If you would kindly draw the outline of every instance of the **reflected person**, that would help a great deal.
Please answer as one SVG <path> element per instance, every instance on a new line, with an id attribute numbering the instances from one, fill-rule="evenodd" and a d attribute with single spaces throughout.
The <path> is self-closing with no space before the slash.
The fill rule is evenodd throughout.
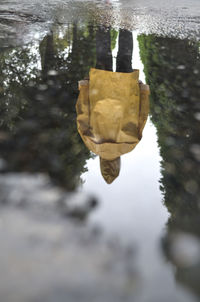
<path id="1" fill-rule="evenodd" d="M 132 63 L 133 41 L 132 33 L 124 29 L 120 29 L 119 34 L 119 41 L 116 68 L 116 72 L 113 72 L 111 46 L 111 39 L 110 30 L 103 27 L 99 27 L 96 33 L 96 67 L 90 69 L 89 79 L 80 81 L 79 84 L 79 95 L 76 106 L 77 116 L 77 124 L 78 130 L 85 144 L 91 151 L 100 156 L 100 165 L 102 176 L 108 184 L 112 183 L 118 176 L 120 171 L 120 156 L 133 150 L 142 137 L 142 132 L 147 119 L 149 108 L 149 90 L 148 86 L 139 81 L 139 70 L 132 69 Z"/>

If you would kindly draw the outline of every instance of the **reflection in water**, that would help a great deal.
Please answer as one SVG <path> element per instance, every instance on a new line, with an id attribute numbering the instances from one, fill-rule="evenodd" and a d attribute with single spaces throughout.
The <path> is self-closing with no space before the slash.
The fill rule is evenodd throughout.
<path id="1" fill-rule="evenodd" d="M 115 158 L 117 159 L 109 160 L 105 159 L 101 157 L 100 158 L 100 165 L 101 173 L 103 177 L 108 184 L 110 184 L 119 176 L 121 165 L 121 158 L 119 157 Z"/>
<path id="2" fill-rule="evenodd" d="M 200 272 L 200 229 L 199 225 L 200 219 L 200 140 L 199 132 L 200 128 L 200 117 L 199 119 L 200 105 L 199 101 L 200 93 L 200 77 L 199 73 L 200 69 L 199 43 L 176 39 L 160 38 L 153 36 L 146 36 L 144 35 L 139 38 L 141 54 L 145 68 L 146 77 L 151 89 L 151 109 L 152 119 L 157 128 L 158 134 L 158 140 L 161 150 L 162 160 L 162 174 L 161 185 L 164 195 L 164 201 L 171 215 L 167 227 L 167 232 L 164 242 L 164 251 L 168 258 L 176 267 L 176 276 L 177 280 L 187 286 L 200 296 L 199 286 Z"/>
<path id="3" fill-rule="evenodd" d="M 119 42 L 116 72 L 112 72 L 112 59 L 111 52 L 116 41 L 116 31 L 93 26 L 90 22 L 80 26 L 75 23 L 64 27 L 56 27 L 38 44 L 15 48 L 0 49 L 0 95 L 1 99 L 0 106 L 1 113 L 0 126 L 0 168 L 3 173 L 16 171 L 41 172 L 48 173 L 53 181 L 71 190 L 76 188 L 80 183 L 80 176 L 85 170 L 86 160 L 92 156 L 80 139 L 77 131 L 75 106 L 78 96 L 78 81 L 87 77 L 90 71 L 90 87 L 87 79 L 80 82 L 80 93 L 77 107 L 79 132 L 88 148 L 100 156 L 101 170 L 106 182 L 110 183 L 118 176 L 120 169 L 120 156 L 134 148 L 141 138 L 143 129 L 148 113 L 148 91 L 146 86 L 138 82 L 139 75 L 137 70 L 132 71 L 131 63 L 132 53 L 132 33 L 119 29 Z M 161 186 L 163 191 L 165 204 L 171 214 L 168 224 L 163 246 L 165 254 L 176 267 L 176 277 L 178 281 L 187 286 L 199 295 L 199 287 L 200 263 L 199 259 L 200 215 L 200 171 L 199 167 L 200 157 L 199 125 L 200 113 L 199 43 L 190 41 L 141 35 L 139 38 L 141 54 L 143 60 L 147 81 L 151 89 L 151 116 L 158 132 L 158 141 L 163 159 Z M 180 260 L 181 252 L 184 248 L 185 252 Z M 132 185 L 129 193 L 132 197 Z M 138 236 L 143 237 L 140 233 L 138 228 Z M 139 191 L 143 191 L 143 183 Z M 132 91 L 133 98 L 128 94 Z M 153 185 L 149 180 L 149 186 Z M 150 220 L 154 218 L 152 213 Z"/>
<path id="4" fill-rule="evenodd" d="M 113 182 L 119 174 L 120 170 L 120 156 L 134 149 L 142 137 L 142 131 L 146 122 L 148 114 L 148 96 L 149 92 L 148 87 L 139 81 L 139 70 L 132 70 L 132 60 L 133 42 L 132 33 L 126 30 L 120 30 L 119 35 L 119 50 L 117 56 L 116 72 L 112 72 L 112 60 L 110 36 L 110 30 L 103 28 L 98 28 L 96 36 L 96 68 L 91 68 L 88 80 L 79 81 L 79 87 L 80 91 L 77 103 L 77 116 L 78 130 L 84 142 L 89 149 L 100 156 L 101 173 L 108 185 Z"/>
<path id="5" fill-rule="evenodd" d="M 66 187 L 70 190 L 74 189 L 80 182 L 80 174 L 85 171 L 85 160 L 91 156 L 82 143 L 76 128 L 76 121 L 75 104 L 78 94 L 77 83 L 88 71 L 95 59 L 94 50 L 95 50 L 94 29 L 90 24 L 80 28 L 76 23 L 68 26 L 65 30 L 56 29 L 44 38 L 39 45 L 12 49 L 6 49 L 0 53 L 1 73 L 1 127 L 0 144 L 1 156 L 6 163 L 3 168 L 3 172 L 16 171 L 20 172 L 24 171 L 33 172 L 47 172 L 54 182 Z"/>

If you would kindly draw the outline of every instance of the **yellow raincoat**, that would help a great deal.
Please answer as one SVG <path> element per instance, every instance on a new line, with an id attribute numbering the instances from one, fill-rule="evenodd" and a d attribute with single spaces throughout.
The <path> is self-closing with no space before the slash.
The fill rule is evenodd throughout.
<path id="1" fill-rule="evenodd" d="M 127 153 L 134 149 L 142 137 L 142 131 L 146 122 L 149 110 L 149 87 L 139 82 L 139 70 L 135 70 L 130 73 L 124 73 L 101 70 L 92 68 L 90 71 L 89 80 L 84 80 L 79 82 L 79 89 L 80 91 L 76 106 L 77 116 L 77 128 L 85 144 L 91 151 L 100 156 L 101 160 L 101 170 L 106 171 L 105 162 L 112 161 L 114 166 L 118 163 L 115 175 L 118 176 L 119 172 L 119 162 L 114 160 L 119 158 L 123 154 Z M 110 183 L 111 179 L 107 177 L 106 181 Z M 112 172 L 113 176 L 111 178 L 116 178 Z"/>

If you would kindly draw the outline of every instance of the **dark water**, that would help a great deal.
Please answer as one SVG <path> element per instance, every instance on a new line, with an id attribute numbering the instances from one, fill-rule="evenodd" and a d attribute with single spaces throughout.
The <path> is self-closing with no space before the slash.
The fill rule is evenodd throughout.
<path id="1" fill-rule="evenodd" d="M 118 1 L 106 6 L 101 2 L 69 2 L 19 3 L 3 1 L 0 7 L 0 151 L 0 179 L 1 193 L 0 200 L 4 211 L 7 204 L 20 202 L 22 209 L 24 200 L 38 193 L 37 198 L 51 203 L 52 198 L 64 192 L 78 192 L 91 193 L 99 203 L 98 209 L 88 217 L 87 223 L 98 227 L 103 233 L 124 245 L 134 246 L 135 254 L 133 261 L 138 273 L 136 301 L 199 301 L 200 297 L 200 137 L 200 79 L 199 4 L 195 1 L 189 5 L 178 1 L 173 9 L 161 3 L 158 8 L 157 3 L 134 5 L 130 1 L 123 5 Z M 133 32 L 133 67 L 140 69 L 140 79 L 149 84 L 151 93 L 149 118 L 145 127 L 142 140 L 132 152 L 122 156 L 122 165 L 119 177 L 110 185 L 106 184 L 101 176 L 98 157 L 87 149 L 80 137 L 77 130 L 75 105 L 78 97 L 78 81 L 88 75 L 90 68 L 96 65 L 96 38 L 97 28 L 103 24 L 110 29 L 114 68 L 118 49 L 118 35 L 121 27 Z M 111 294 L 106 293 L 99 276 L 100 300 L 91 295 L 82 299 L 75 295 L 69 296 L 64 292 L 51 292 L 47 285 L 47 302 L 59 297 L 60 301 L 68 300 L 75 301 L 101 301 L 104 294 L 106 301 L 122 301 L 123 295 L 117 287 L 119 280 L 112 276 Z M 21 293 L 24 282 L 12 285 L 13 296 L 5 292 L 4 301 L 13 301 L 14 293 L 18 291 L 20 301 L 36 301 L 28 290 L 25 296 Z M 14 229 L 15 219 L 4 217 L 6 230 Z M 126 292 L 126 301 L 132 300 L 133 283 Z M 26 248 L 18 242 L 14 247 L 26 254 Z M 16 221 L 18 232 L 22 232 L 19 216 Z M 44 195 L 43 188 L 42 177 L 47 177 Z M 5 284 L 5 288 L 9 288 L 9 272 Z M 39 266 L 34 275 L 41 275 Z M 115 274 L 120 276 L 121 272 L 118 267 Z M 101 275 L 101 270 L 97 270 L 96 276 Z M 15 231 L 11 239 L 15 241 Z M 115 258 L 113 266 L 119 261 Z M 92 289 L 87 285 L 88 293 Z M 16 263 L 16 273 L 19 268 Z"/>

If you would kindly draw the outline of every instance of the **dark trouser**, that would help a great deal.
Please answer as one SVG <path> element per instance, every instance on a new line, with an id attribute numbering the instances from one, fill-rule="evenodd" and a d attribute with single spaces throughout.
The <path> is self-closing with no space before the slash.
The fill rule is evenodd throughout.
<path id="1" fill-rule="evenodd" d="M 110 33 L 110 29 L 106 29 L 103 27 L 99 27 L 96 34 L 96 68 L 99 69 L 111 71 L 113 70 L 112 63 L 111 42 Z M 132 66 L 133 39 L 132 34 L 132 33 L 126 30 L 122 29 L 120 29 L 119 36 L 119 44 L 117 58 L 116 70 L 117 72 L 121 72 L 128 73 L 133 71 Z"/>
<path id="2" fill-rule="evenodd" d="M 111 71 L 113 70 L 112 61 L 111 43 L 110 30 L 103 27 L 99 27 L 97 30 L 96 35 L 96 68 L 99 69 Z"/>
<path id="3" fill-rule="evenodd" d="M 132 33 L 126 30 L 120 29 L 119 36 L 119 44 L 117 57 L 116 70 L 117 72 L 121 72 L 128 73 L 133 71 L 132 66 L 132 62 L 133 44 L 133 40 Z"/>

